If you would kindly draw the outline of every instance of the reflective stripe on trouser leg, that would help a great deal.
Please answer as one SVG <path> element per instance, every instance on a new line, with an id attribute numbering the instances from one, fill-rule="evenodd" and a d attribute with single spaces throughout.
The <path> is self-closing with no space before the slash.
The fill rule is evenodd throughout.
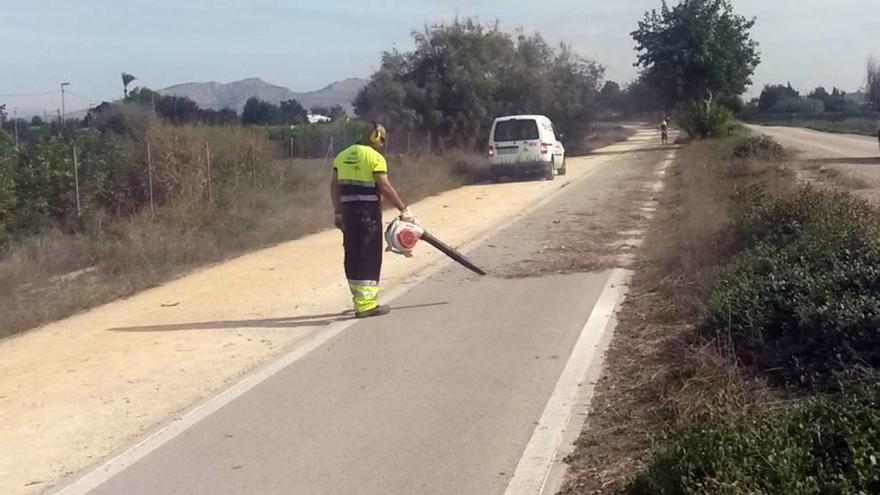
<path id="1" fill-rule="evenodd" d="M 354 308 L 356 312 L 368 311 L 376 307 L 383 249 L 381 211 L 379 202 L 352 202 L 342 204 L 343 222 L 343 233 L 345 252 L 345 271 L 354 300 Z"/>
<path id="2" fill-rule="evenodd" d="M 360 313 L 371 310 L 378 306 L 378 295 L 379 291 L 378 282 L 370 285 L 362 285 L 350 280 L 349 285 L 353 298 L 354 308 L 356 313 Z M 356 281 L 360 282 L 364 281 Z"/>

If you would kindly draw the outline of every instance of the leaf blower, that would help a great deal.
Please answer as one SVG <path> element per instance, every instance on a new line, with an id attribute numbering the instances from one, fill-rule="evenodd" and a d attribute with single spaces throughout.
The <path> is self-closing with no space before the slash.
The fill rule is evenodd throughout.
<path id="1" fill-rule="evenodd" d="M 468 269 L 480 275 L 487 275 L 484 271 L 479 268 L 458 251 L 444 243 L 426 231 L 421 225 L 396 218 L 389 225 L 385 232 L 385 238 L 388 246 L 386 250 L 408 257 L 412 257 L 412 251 L 419 240 L 423 240 Z"/>

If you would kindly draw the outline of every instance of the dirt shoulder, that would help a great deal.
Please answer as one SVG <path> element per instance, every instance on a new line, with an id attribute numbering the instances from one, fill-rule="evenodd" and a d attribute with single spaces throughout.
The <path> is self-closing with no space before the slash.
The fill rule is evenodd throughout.
<path id="1" fill-rule="evenodd" d="M 349 316 L 342 312 L 349 304 L 341 263 L 341 240 L 337 231 L 328 231 L 252 253 L 138 294 L 0 342 L 0 414 L 5 418 L 0 443 L 28 447 L 4 450 L 0 458 L 0 493 L 38 493 L 116 451 L 190 405 L 205 398 L 273 356 L 295 347 L 320 327 Z M 637 140 L 603 149 L 601 154 L 569 161 L 569 174 L 551 182 L 520 182 L 462 187 L 421 201 L 413 207 L 433 231 L 451 245 L 461 245 L 529 207 L 553 191 L 585 176 L 624 152 L 645 145 Z M 412 259 L 388 257 L 384 270 L 385 287 L 403 283 L 409 276 L 440 260 L 441 254 L 425 249 Z"/>

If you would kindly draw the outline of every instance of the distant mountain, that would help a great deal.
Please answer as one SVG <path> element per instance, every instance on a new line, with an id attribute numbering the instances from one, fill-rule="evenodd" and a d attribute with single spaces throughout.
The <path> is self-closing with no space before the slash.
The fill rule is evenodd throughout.
<path id="1" fill-rule="evenodd" d="M 351 78 L 335 82 L 317 91 L 298 93 L 284 87 L 271 84 L 255 77 L 229 83 L 210 82 L 206 83 L 189 83 L 172 86 L 158 91 L 164 95 L 185 96 L 195 101 L 200 107 L 214 109 L 231 108 L 240 113 L 249 98 L 254 97 L 276 104 L 285 100 L 296 99 L 307 109 L 318 106 L 330 107 L 338 104 L 353 114 L 353 101 L 359 90 L 367 84 L 366 80 L 358 78 Z"/>

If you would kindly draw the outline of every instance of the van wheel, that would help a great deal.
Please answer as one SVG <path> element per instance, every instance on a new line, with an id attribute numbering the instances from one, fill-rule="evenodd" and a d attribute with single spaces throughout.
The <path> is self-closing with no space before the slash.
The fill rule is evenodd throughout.
<path id="1" fill-rule="evenodd" d="M 544 179 L 550 181 L 554 180 L 556 173 L 555 165 L 552 161 L 549 165 L 548 169 L 545 173 L 544 175 Z"/>
<path id="2" fill-rule="evenodd" d="M 565 159 L 563 159 L 562 165 L 558 172 L 558 175 L 562 176 L 566 175 L 567 169 L 567 163 Z"/>

